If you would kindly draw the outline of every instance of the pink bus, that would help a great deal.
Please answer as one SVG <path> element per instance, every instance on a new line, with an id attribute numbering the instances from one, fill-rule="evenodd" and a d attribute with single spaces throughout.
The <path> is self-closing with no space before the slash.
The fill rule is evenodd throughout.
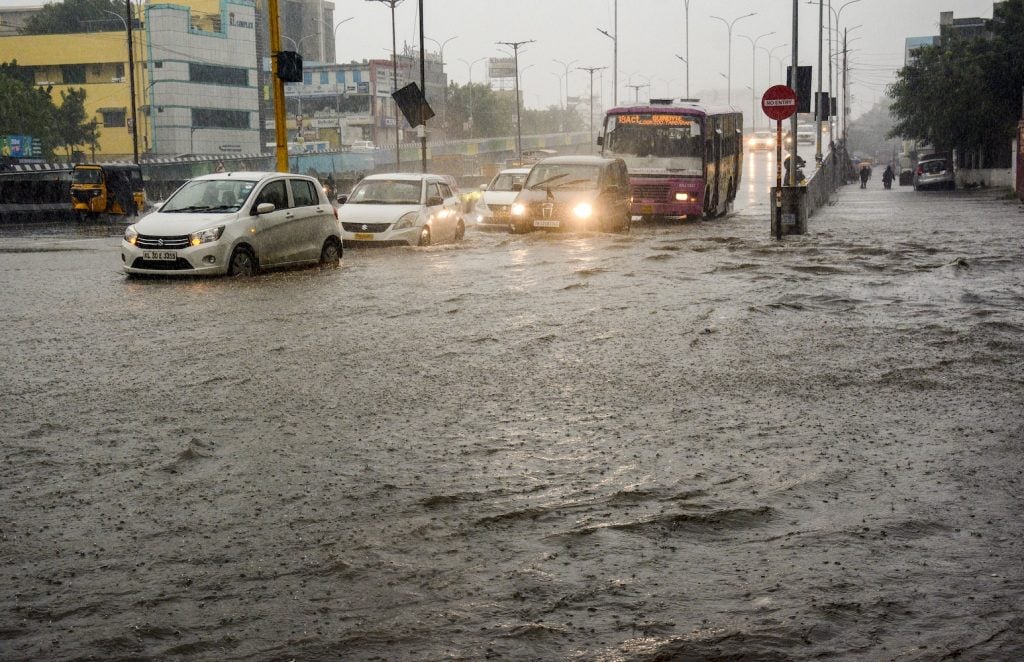
<path id="1" fill-rule="evenodd" d="M 610 109 L 605 116 L 602 134 L 598 139 L 603 155 L 625 159 L 629 172 L 632 195 L 632 215 L 646 219 L 676 219 L 719 216 L 730 210 L 740 182 L 743 162 L 742 113 L 734 108 L 708 108 L 696 102 L 652 99 L 648 105 L 623 106 Z"/>

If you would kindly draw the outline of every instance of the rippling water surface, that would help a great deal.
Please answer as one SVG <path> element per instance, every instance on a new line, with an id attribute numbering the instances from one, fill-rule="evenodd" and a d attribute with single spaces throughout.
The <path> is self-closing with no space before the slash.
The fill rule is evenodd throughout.
<path id="1" fill-rule="evenodd" d="M 277 272 L 246 281 L 124 280 L 114 237 L 38 233 L 0 239 L 0 317 L 5 328 L 0 529 L 0 657 L 7 659 L 599 659 L 1014 659 L 1024 655 L 1021 489 L 1024 355 L 1024 213 L 992 193 L 921 194 L 847 187 L 836 204 L 812 218 L 808 235 L 773 241 L 757 199 L 729 218 L 681 225 L 635 226 L 630 235 L 470 235 L 460 246 L 347 251 L 341 269 Z"/>

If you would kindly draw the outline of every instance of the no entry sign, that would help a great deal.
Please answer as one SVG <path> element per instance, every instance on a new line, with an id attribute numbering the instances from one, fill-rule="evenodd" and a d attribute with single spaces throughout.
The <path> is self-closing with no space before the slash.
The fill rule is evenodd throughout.
<path id="1" fill-rule="evenodd" d="M 786 119 L 796 112 L 797 108 L 797 96 L 795 91 L 786 85 L 776 85 L 767 89 L 763 94 L 761 103 L 763 111 L 769 118 L 779 121 Z"/>

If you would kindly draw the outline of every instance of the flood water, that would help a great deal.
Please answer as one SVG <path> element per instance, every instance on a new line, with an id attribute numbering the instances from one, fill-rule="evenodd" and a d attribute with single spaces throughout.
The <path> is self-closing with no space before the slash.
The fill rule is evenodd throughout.
<path id="1" fill-rule="evenodd" d="M 1024 655 L 1024 457 L 1024 212 L 992 192 L 883 191 L 875 180 L 868 191 L 849 186 L 809 221 L 809 234 L 775 241 L 756 190 L 728 218 L 671 225 L 635 225 L 630 235 L 469 234 L 459 246 L 346 251 L 340 269 L 275 272 L 247 280 L 126 280 L 119 272 L 118 238 L 62 232 L 13 232 L 0 239 L 0 317 L 4 329 L 0 447 L 0 657 L 7 659 L 395 660 L 1018 659 Z"/>

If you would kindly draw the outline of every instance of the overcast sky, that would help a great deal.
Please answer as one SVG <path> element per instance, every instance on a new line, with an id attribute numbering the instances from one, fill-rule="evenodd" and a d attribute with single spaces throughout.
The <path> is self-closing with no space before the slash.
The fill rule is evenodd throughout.
<path id="1" fill-rule="evenodd" d="M 748 113 L 768 85 L 769 63 L 764 49 L 772 49 L 771 83 L 779 83 L 779 58 L 789 62 L 792 27 L 793 0 L 689 0 L 689 49 L 686 43 L 686 0 L 618 0 L 618 102 L 652 96 L 684 96 L 687 91 L 687 67 L 677 56 L 689 59 L 689 94 L 711 102 L 726 102 L 729 41 L 726 22 L 732 22 L 732 102 Z M 569 95 L 587 97 L 590 75 L 576 67 L 608 67 L 594 78 L 595 93 L 603 92 L 606 105 L 611 105 L 613 94 L 613 40 L 598 31 L 599 27 L 614 35 L 614 0 L 424 0 L 427 49 L 436 52 L 445 43 L 443 53 L 450 79 L 463 83 L 469 79 L 469 63 L 482 58 L 503 56 L 499 42 L 534 41 L 519 48 L 523 98 L 527 107 L 536 108 L 557 104 L 564 93 L 567 70 Z M 853 117 L 867 110 L 880 98 L 902 64 L 905 37 L 937 35 L 940 11 L 953 11 L 956 18 L 992 16 L 992 0 L 831 0 L 832 10 L 839 13 L 839 29 L 849 29 L 849 57 Z M 335 22 L 353 17 L 336 28 L 339 61 L 389 57 L 391 47 L 391 11 L 386 5 L 374 0 L 335 0 Z M 817 66 L 818 0 L 799 0 L 799 64 Z M 398 44 L 418 44 L 418 0 L 404 0 L 395 11 Z M 472 66 L 473 79 L 479 83 L 485 76 L 485 58 Z M 757 38 L 756 79 L 752 79 L 752 45 L 746 37 Z M 38 5 L 40 0 L 0 0 L 1 5 Z M 824 56 L 824 76 L 828 74 L 828 56 Z M 827 22 L 829 0 L 824 1 Z"/>

